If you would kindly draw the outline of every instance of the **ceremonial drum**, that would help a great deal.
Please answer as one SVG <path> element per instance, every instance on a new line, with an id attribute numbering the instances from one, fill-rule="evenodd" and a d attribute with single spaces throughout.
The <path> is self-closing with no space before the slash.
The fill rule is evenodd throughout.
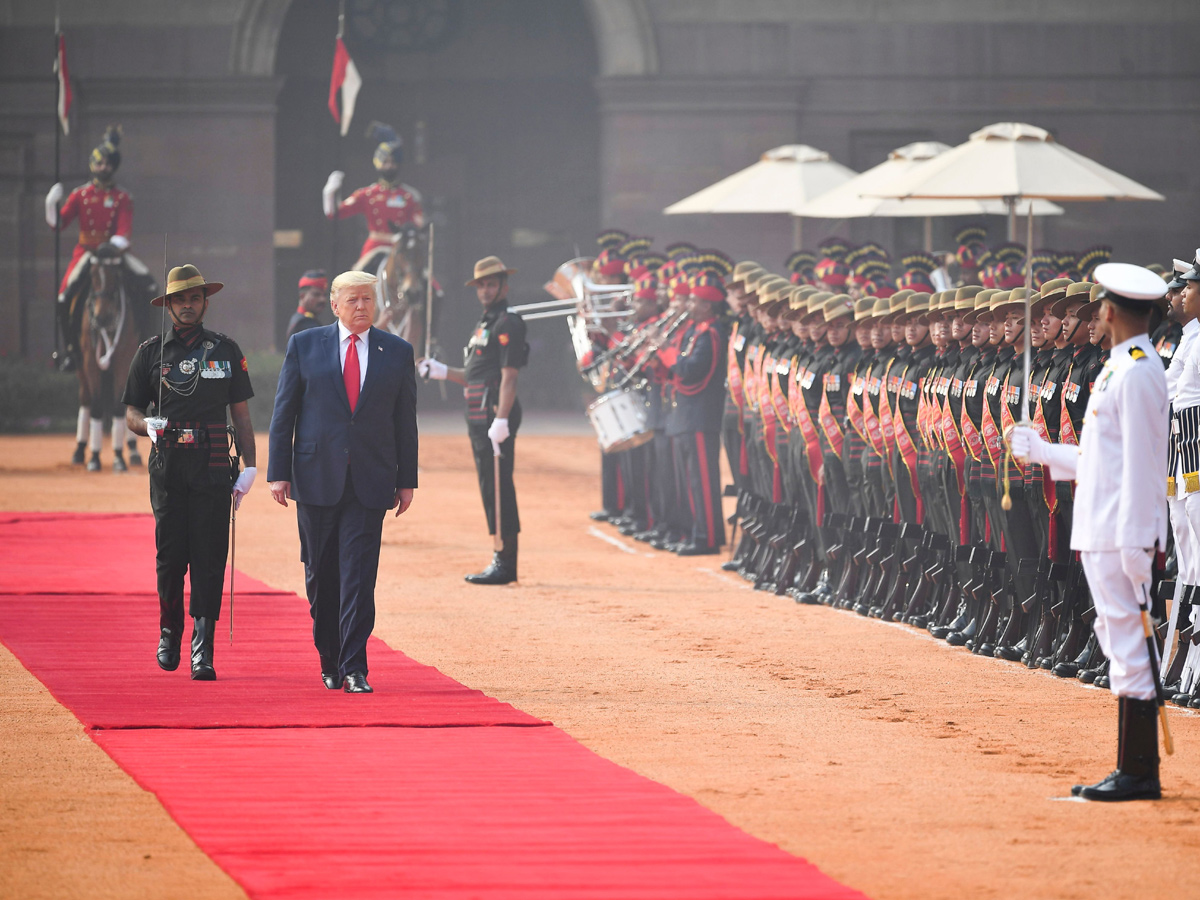
<path id="1" fill-rule="evenodd" d="M 647 428 L 647 412 L 645 403 L 637 393 L 617 389 L 605 393 L 587 407 L 587 414 L 597 434 L 599 443 L 604 453 L 618 452 L 638 447 L 653 439 L 653 431 Z"/>

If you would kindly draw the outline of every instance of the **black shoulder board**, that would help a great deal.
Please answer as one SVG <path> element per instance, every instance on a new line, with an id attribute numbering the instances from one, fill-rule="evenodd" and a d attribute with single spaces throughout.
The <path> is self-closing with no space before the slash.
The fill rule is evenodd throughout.
<path id="1" fill-rule="evenodd" d="M 143 342 L 139 347 L 140 349 L 161 340 L 161 336 L 156 334 L 152 336 Z"/>

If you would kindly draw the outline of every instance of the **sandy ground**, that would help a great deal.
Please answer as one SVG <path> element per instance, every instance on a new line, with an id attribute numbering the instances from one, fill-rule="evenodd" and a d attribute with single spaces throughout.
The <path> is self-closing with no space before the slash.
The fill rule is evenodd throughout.
<path id="1" fill-rule="evenodd" d="M 461 580 L 491 555 L 465 437 L 427 432 L 423 437 L 421 485 L 410 513 L 385 525 L 376 634 L 420 661 L 559 726 L 600 754 L 698 799 L 736 825 L 814 862 L 834 877 L 877 898 L 1082 898 L 1200 897 L 1200 716 L 1172 711 L 1177 753 L 1163 761 L 1164 801 L 1113 806 L 1064 801 L 1073 782 L 1099 779 L 1115 766 L 1116 705 L 1109 693 L 945 646 L 911 629 L 751 591 L 711 558 L 683 559 L 656 553 L 586 519 L 598 499 L 598 453 L 588 436 L 531 434 L 518 441 L 517 477 L 523 524 L 520 586 L 479 589 Z M 239 897 L 241 890 L 196 848 L 154 799 L 127 777 L 6 650 L 0 652 L 0 897 Z M 0 438 L 0 508 L 148 511 L 145 474 L 88 474 L 68 466 L 71 438 Z M 261 479 L 239 514 L 237 567 L 278 587 L 304 591 L 293 512 L 273 505 Z M 153 580 L 151 559 L 134 562 L 130 577 Z"/>

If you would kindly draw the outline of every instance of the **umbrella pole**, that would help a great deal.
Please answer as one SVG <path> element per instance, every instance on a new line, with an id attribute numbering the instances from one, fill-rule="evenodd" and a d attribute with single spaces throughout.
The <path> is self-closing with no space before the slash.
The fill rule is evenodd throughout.
<path id="1" fill-rule="evenodd" d="M 1016 240 L 1016 197 L 1007 197 L 1003 199 L 1008 209 L 1008 221 L 1007 240 L 1012 241 Z"/>
<path id="2" fill-rule="evenodd" d="M 802 249 L 803 241 L 803 229 L 801 216 L 792 216 L 793 250 L 796 251 Z"/>
<path id="3" fill-rule="evenodd" d="M 932 251 L 932 217 L 926 216 L 924 219 L 924 249 L 927 253 Z"/>

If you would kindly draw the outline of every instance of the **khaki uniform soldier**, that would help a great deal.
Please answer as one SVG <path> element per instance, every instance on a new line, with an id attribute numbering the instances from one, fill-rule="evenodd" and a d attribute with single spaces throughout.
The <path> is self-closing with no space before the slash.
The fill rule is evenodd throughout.
<path id="1" fill-rule="evenodd" d="M 132 361 L 122 401 L 127 405 L 126 424 L 134 433 L 149 436 L 153 444 L 148 464 L 151 500 L 155 518 L 156 561 L 160 614 L 160 639 L 156 656 L 161 669 L 173 672 L 179 665 L 184 622 L 184 573 L 190 574 L 191 591 L 188 611 L 192 618 L 191 677 L 195 680 L 216 680 L 213 660 L 215 627 L 220 614 L 229 538 L 230 503 L 239 504 L 257 476 L 255 442 L 247 401 L 253 396 L 245 356 L 233 340 L 202 325 L 210 297 L 222 289 L 221 282 L 208 282 L 193 265 L 171 268 L 165 294 L 152 300 L 152 306 L 166 306 L 172 322 L 172 329 L 143 343 Z M 239 474 L 236 453 L 239 448 L 248 468 Z M 231 449 L 227 415 L 238 443 Z"/>
<path id="2" fill-rule="evenodd" d="M 515 442 L 522 416 L 517 390 L 519 370 L 527 364 L 529 351 L 524 320 L 507 308 L 508 277 L 517 270 L 506 267 L 499 257 L 489 256 L 478 261 L 466 286 L 474 287 L 484 311 L 464 351 L 464 368 L 451 368 L 434 359 L 418 360 L 418 375 L 436 380 L 451 380 L 464 386 L 467 423 L 489 533 L 495 535 L 498 528 L 501 541 L 490 565 L 481 572 L 464 577 L 470 583 L 488 585 L 508 584 L 517 580 L 519 517 L 514 482 Z M 499 490 L 496 484 L 495 457 L 499 457 Z M 499 517 L 495 506 L 498 492 L 500 505 Z"/>

